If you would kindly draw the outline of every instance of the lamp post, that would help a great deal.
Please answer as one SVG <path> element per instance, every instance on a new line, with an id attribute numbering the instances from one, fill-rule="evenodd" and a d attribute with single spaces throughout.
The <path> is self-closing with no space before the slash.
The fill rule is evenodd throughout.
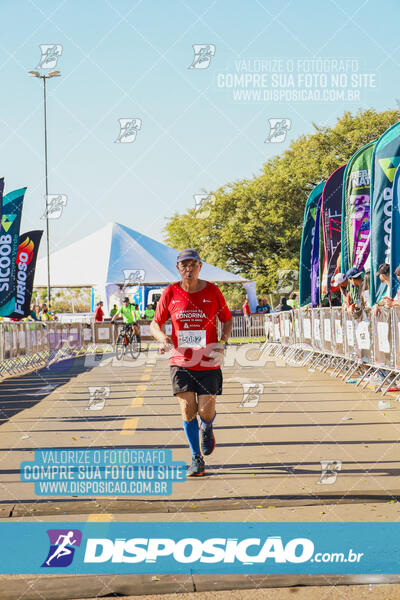
<path id="1" fill-rule="evenodd" d="M 29 71 L 30 74 L 43 80 L 43 89 L 44 111 L 44 142 L 45 164 L 45 188 L 46 208 L 45 212 L 46 218 L 46 227 L 47 249 L 47 298 L 48 306 L 50 307 L 51 298 L 50 293 L 51 293 L 50 278 L 50 261 L 49 238 L 49 223 L 48 200 L 48 172 L 47 149 L 47 122 L 46 99 L 46 79 L 49 79 L 53 77 L 57 77 L 61 75 L 59 71 L 51 71 L 50 73 L 43 75 L 36 71 Z"/>

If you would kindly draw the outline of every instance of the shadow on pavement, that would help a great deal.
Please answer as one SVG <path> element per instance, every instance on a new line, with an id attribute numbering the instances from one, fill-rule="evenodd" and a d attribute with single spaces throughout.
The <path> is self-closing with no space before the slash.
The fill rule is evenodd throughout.
<path id="1" fill-rule="evenodd" d="M 16 414 L 35 405 L 46 397 L 56 389 L 64 385 L 83 372 L 88 371 L 97 365 L 85 366 L 85 361 L 86 357 L 68 358 L 23 375 L 5 379 L 0 384 L 0 426 Z"/>

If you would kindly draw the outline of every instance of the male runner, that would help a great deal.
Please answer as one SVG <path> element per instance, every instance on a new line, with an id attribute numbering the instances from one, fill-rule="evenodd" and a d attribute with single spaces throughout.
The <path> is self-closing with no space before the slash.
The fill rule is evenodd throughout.
<path id="1" fill-rule="evenodd" d="M 210 455 L 215 447 L 215 439 L 212 426 L 215 416 L 216 395 L 222 395 L 222 373 L 220 367 L 223 357 L 224 348 L 232 329 L 232 317 L 221 292 L 215 284 L 199 279 L 202 263 L 196 250 L 187 249 L 180 252 L 177 258 L 177 268 L 182 280 L 167 287 L 162 294 L 157 306 L 154 318 L 150 327 L 152 335 L 160 344 L 160 353 L 170 350 L 170 365 L 173 393 L 179 399 L 183 421 L 183 425 L 192 453 L 192 463 L 187 472 L 187 476 L 202 476 L 205 471 L 204 460 L 200 452 L 198 414 L 200 418 L 201 434 L 201 448 L 203 455 Z M 170 317 L 172 322 L 171 338 L 160 329 Z M 222 322 L 222 334 L 218 343 L 216 317 Z"/>
<path id="2" fill-rule="evenodd" d="M 111 322 L 114 322 L 121 314 L 124 323 L 130 325 L 133 331 L 136 336 L 136 340 L 140 343 L 140 330 L 139 326 L 136 321 L 135 310 L 128 297 L 125 297 L 122 305 L 112 317 Z"/>

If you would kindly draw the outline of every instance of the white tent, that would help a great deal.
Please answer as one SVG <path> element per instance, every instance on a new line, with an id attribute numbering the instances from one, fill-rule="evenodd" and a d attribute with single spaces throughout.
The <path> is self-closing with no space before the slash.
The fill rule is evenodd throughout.
<path id="1" fill-rule="evenodd" d="M 70 245 L 50 255 L 51 287 L 93 287 L 111 284 L 124 284 L 126 280 L 125 270 L 140 270 L 141 278 L 140 283 L 145 285 L 166 284 L 179 280 L 179 275 L 176 269 L 176 258 L 179 252 L 136 231 L 118 223 L 109 223 L 105 227 Z M 239 283 L 249 281 L 239 276 L 203 262 L 201 278 L 213 282 L 228 283 Z M 37 263 L 34 283 L 35 287 L 47 287 L 47 259 L 43 258 Z"/>

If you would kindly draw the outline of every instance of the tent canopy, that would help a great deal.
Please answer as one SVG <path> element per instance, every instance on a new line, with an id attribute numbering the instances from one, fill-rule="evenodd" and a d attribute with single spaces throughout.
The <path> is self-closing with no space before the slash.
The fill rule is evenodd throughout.
<path id="1" fill-rule="evenodd" d="M 176 269 L 176 258 L 179 252 L 132 229 L 120 224 L 112 222 L 101 229 L 74 243 L 50 255 L 51 287 L 89 287 L 108 284 L 124 284 L 126 276 L 124 270 L 137 270 L 141 272 L 140 284 L 168 284 L 178 280 L 179 275 Z M 229 283 L 240 283 L 248 280 L 227 271 L 203 262 L 201 278 L 212 282 Z M 37 287 L 47 287 L 47 259 L 43 258 L 37 262 L 34 285 Z"/>

